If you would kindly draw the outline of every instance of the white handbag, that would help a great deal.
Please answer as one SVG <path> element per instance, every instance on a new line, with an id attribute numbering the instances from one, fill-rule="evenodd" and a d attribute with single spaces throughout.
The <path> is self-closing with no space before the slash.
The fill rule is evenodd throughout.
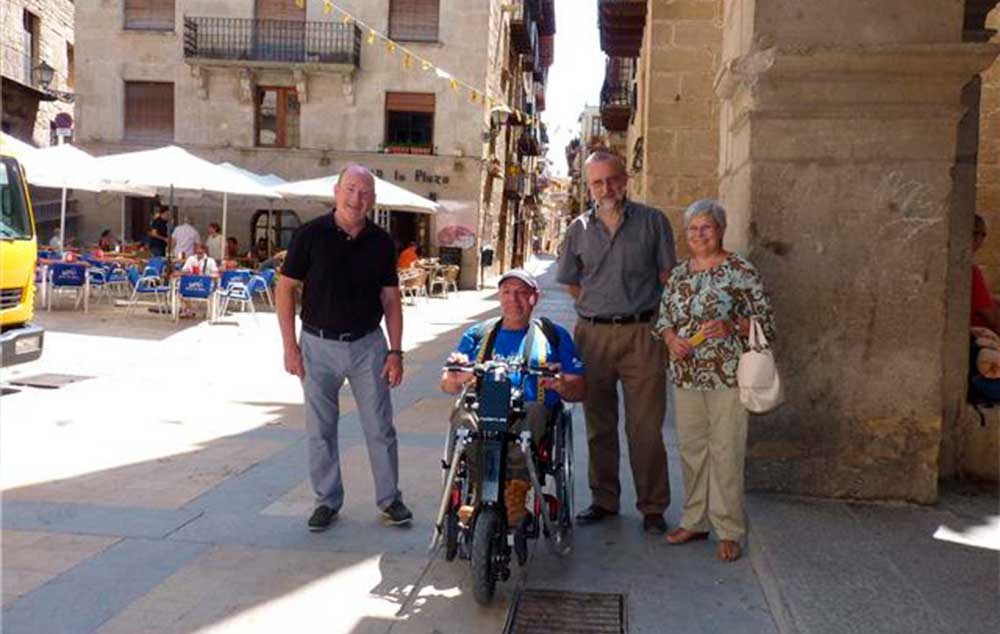
<path id="1" fill-rule="evenodd" d="M 784 398 L 783 387 L 776 366 L 773 354 L 758 319 L 751 316 L 748 350 L 741 355 L 737 370 L 737 381 L 739 388 L 741 402 L 747 410 L 753 413 L 766 413 L 782 403 Z"/>

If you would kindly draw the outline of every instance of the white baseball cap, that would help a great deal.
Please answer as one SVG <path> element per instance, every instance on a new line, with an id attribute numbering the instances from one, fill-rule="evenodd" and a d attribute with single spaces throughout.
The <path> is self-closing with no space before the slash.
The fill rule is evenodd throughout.
<path id="1" fill-rule="evenodd" d="M 525 270 L 520 268 L 516 268 L 514 269 L 510 269 L 501 276 L 498 282 L 498 287 L 505 281 L 509 279 L 516 279 L 521 281 L 536 291 L 539 291 L 539 286 L 535 278 Z"/>

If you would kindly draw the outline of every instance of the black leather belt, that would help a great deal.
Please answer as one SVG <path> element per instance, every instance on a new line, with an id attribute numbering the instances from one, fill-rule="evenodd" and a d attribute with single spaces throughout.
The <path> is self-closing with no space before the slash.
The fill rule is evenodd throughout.
<path id="1" fill-rule="evenodd" d="M 605 317 L 601 316 L 587 317 L 580 316 L 582 319 L 593 324 L 606 324 L 623 325 L 648 322 L 655 315 L 656 311 L 651 309 L 637 314 L 610 316 Z"/>
<path id="2" fill-rule="evenodd" d="M 361 333 L 341 332 L 335 332 L 314 327 L 304 323 L 302 325 L 302 331 L 326 340 L 331 340 L 345 342 L 350 342 L 358 340 L 368 335 L 371 331 Z"/>

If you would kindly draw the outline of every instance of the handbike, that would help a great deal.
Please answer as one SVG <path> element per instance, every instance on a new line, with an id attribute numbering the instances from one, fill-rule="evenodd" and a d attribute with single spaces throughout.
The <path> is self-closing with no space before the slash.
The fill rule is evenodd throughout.
<path id="1" fill-rule="evenodd" d="M 459 400 L 461 408 L 474 415 L 466 417 L 470 421 L 447 434 L 442 465 L 444 476 L 442 495 L 431 544 L 432 551 L 443 540 L 446 561 L 460 556 L 471 561 L 474 583 L 473 594 L 478 603 L 485 604 L 492 600 L 498 580 L 505 581 L 509 578 L 511 553 L 515 552 L 519 566 L 525 565 L 528 556 L 527 541 L 543 534 L 555 552 L 565 556 L 571 549 L 574 503 L 572 413 L 560 404 L 547 416 L 545 433 L 541 439 L 533 439 L 531 431 L 511 432 L 513 426 L 525 417 L 524 384 L 528 377 L 554 377 L 558 374 L 550 369 L 527 367 L 522 361 L 490 360 L 482 363 L 445 365 L 445 370 L 472 372 L 476 378 L 474 384 L 467 386 Z M 511 446 L 525 455 L 532 496 L 531 510 L 518 526 L 508 526 L 505 498 L 507 453 Z"/>

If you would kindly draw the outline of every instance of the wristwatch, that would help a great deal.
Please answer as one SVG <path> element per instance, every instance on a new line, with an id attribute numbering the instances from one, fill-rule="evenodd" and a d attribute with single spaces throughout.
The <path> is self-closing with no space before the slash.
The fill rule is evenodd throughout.
<path id="1" fill-rule="evenodd" d="M 403 350 L 399 349 L 391 349 L 387 351 L 386 356 L 392 355 L 395 354 L 402 358 L 404 354 Z"/>

